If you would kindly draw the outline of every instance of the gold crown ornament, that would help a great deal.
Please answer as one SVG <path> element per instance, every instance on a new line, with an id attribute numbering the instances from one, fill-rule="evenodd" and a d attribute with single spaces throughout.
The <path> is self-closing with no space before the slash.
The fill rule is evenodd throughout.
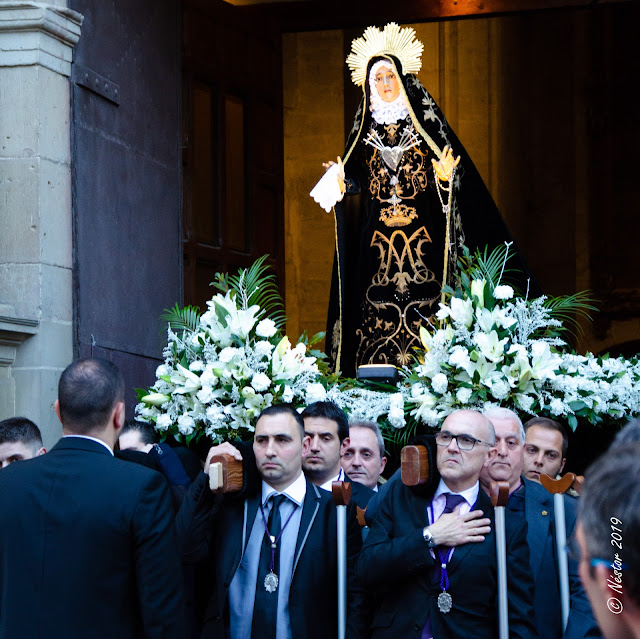
<path id="1" fill-rule="evenodd" d="M 403 28 L 393 22 L 386 25 L 382 31 L 378 27 L 371 26 L 366 29 L 362 37 L 355 39 L 352 43 L 351 53 L 345 60 L 351 72 L 352 81 L 358 86 L 363 86 L 366 80 L 367 68 L 370 59 L 376 56 L 385 55 L 392 55 L 400 60 L 403 74 L 416 73 L 421 69 L 421 58 L 424 46 L 420 41 L 415 38 L 415 30 L 409 27 Z"/>

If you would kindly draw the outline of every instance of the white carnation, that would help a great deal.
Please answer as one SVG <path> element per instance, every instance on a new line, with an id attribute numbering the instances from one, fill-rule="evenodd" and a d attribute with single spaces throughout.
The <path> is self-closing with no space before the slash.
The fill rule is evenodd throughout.
<path id="1" fill-rule="evenodd" d="M 444 394 L 447 390 L 448 382 L 446 375 L 442 373 L 438 373 L 432 380 L 432 387 L 434 391 L 440 394 Z"/>
<path id="2" fill-rule="evenodd" d="M 294 392 L 292 387 L 288 385 L 286 385 L 283 390 L 282 397 L 283 402 L 288 403 L 292 402 L 294 398 Z"/>
<path id="3" fill-rule="evenodd" d="M 156 424 L 156 430 L 161 431 L 165 431 L 172 425 L 172 421 L 168 414 L 162 414 L 157 417 Z"/>
<path id="4" fill-rule="evenodd" d="M 405 425 L 404 399 L 401 393 L 394 393 L 390 399 L 390 407 L 388 415 L 388 422 L 395 428 L 403 428 Z"/>
<path id="5" fill-rule="evenodd" d="M 219 358 L 222 363 L 227 363 L 231 361 L 237 354 L 239 349 L 232 347 L 224 347 L 220 353 Z"/>
<path id="6" fill-rule="evenodd" d="M 257 392 L 261 392 L 267 390 L 271 384 L 271 380 L 265 373 L 259 372 L 252 377 L 251 385 Z"/>
<path id="7" fill-rule="evenodd" d="M 158 366 L 156 370 L 156 377 L 159 378 L 163 376 L 169 375 L 171 371 L 170 370 L 166 365 L 162 364 L 163 365 Z"/>
<path id="8" fill-rule="evenodd" d="M 203 404 L 208 404 L 211 400 L 213 398 L 213 394 L 211 386 L 204 385 L 196 394 L 198 400 Z"/>
<path id="9" fill-rule="evenodd" d="M 193 432 L 195 427 L 195 423 L 193 417 L 187 414 L 183 414 L 178 417 L 178 429 L 181 434 L 187 436 Z"/>
<path id="10" fill-rule="evenodd" d="M 264 357 L 268 357 L 271 353 L 274 347 L 270 342 L 263 340 L 256 342 L 254 347 L 254 351 L 259 358 Z"/>
<path id="11" fill-rule="evenodd" d="M 510 387 L 509 383 L 503 379 L 499 379 L 492 384 L 491 388 L 491 392 L 494 397 L 499 400 L 505 399 L 509 395 Z"/>
<path id="12" fill-rule="evenodd" d="M 306 392 L 306 399 L 307 405 L 318 401 L 325 401 L 326 397 L 326 391 L 323 385 L 319 383 L 313 383 L 307 385 Z"/>
<path id="13" fill-rule="evenodd" d="M 508 285 L 500 285 L 495 287 L 493 294 L 495 299 L 506 300 L 510 299 L 514 296 L 514 291 L 512 287 Z"/>
<path id="14" fill-rule="evenodd" d="M 466 387 L 462 387 L 457 390 L 456 395 L 457 400 L 462 404 L 467 404 L 471 397 L 472 393 L 472 389 Z"/>
<path id="15" fill-rule="evenodd" d="M 268 338 L 272 337 L 276 334 L 277 330 L 275 323 L 270 318 L 266 318 L 259 322 L 256 328 L 256 334 L 261 337 Z"/>
<path id="16" fill-rule="evenodd" d="M 204 370 L 205 366 L 203 362 L 199 360 L 194 360 L 189 366 L 189 370 L 193 372 L 200 372 Z"/>

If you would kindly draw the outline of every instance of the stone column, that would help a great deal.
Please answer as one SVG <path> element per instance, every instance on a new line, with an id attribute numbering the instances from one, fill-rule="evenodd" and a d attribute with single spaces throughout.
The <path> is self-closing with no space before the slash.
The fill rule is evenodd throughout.
<path id="1" fill-rule="evenodd" d="M 79 38 L 82 16 L 64 6 L 64 0 L 53 3 L 0 0 L 0 311 L 0 336 L 5 357 L 0 357 L 0 419 L 15 415 L 25 415 L 40 425 L 47 449 L 58 439 L 61 431 L 53 408 L 59 374 L 73 358 L 72 257 L 72 216 L 70 150 L 70 83 L 72 50 Z"/>

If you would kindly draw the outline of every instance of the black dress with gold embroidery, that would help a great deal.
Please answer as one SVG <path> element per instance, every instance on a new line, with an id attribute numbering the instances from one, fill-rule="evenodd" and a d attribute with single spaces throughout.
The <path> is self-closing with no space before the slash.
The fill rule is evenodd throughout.
<path id="1" fill-rule="evenodd" d="M 344 376 L 354 376 L 357 367 L 364 364 L 387 363 L 399 366 L 411 364 L 414 347 L 419 346 L 419 325 L 426 325 L 438 309 L 444 274 L 447 193 L 438 188 L 431 160 L 439 160 L 445 145 L 451 145 L 455 156 L 461 155 L 461 162 L 454 178 L 449 221 L 448 284 L 454 284 L 458 251 L 464 243 L 471 249 L 488 245 L 493 248 L 511 237 L 483 181 L 435 102 L 414 76 L 399 73 L 400 65 L 393 56 L 385 56 L 401 81 L 401 91 L 410 107 L 408 116 L 391 124 L 379 124 L 370 115 L 368 89 L 356 116 L 344 155 L 347 195 L 335 208 L 336 224 L 336 252 L 328 317 L 326 350 L 334 370 L 341 370 Z M 521 259 L 520 268 L 528 274 L 526 264 Z M 368 68 L 380 58 L 373 58 Z"/>

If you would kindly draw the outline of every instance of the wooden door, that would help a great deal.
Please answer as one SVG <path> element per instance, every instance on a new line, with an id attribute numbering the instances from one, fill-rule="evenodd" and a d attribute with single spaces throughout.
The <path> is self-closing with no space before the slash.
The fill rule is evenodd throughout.
<path id="1" fill-rule="evenodd" d="M 283 178 L 281 33 L 279 29 L 241 17 L 239 8 L 217 1 L 186 0 L 183 12 L 183 222 L 184 302 L 204 309 L 213 292 L 209 285 L 217 271 L 233 271 L 248 266 L 259 256 L 269 254 L 269 262 L 275 267 L 283 292 Z"/>

